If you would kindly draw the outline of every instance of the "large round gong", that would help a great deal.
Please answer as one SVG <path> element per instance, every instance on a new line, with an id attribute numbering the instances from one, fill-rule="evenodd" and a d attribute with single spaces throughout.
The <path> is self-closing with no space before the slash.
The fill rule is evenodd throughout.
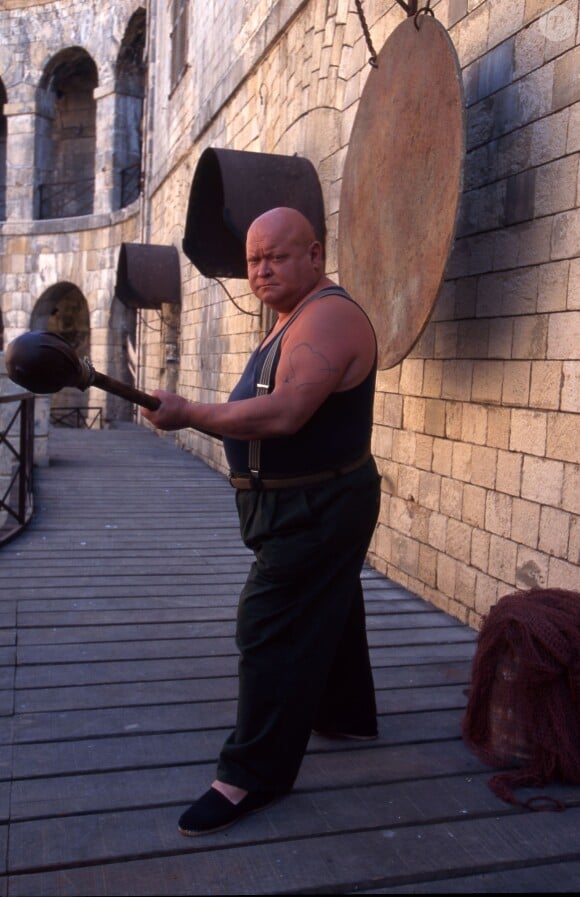
<path id="1" fill-rule="evenodd" d="M 433 18 L 424 14 L 407 19 L 395 29 L 377 57 L 377 68 L 371 68 L 358 108 L 349 145 L 341 191 L 338 236 L 339 281 L 366 310 L 375 327 L 379 345 L 379 369 L 391 368 L 406 356 L 422 333 L 435 303 L 453 241 L 462 182 L 464 151 L 464 108 L 460 69 L 454 48 L 444 28 Z"/>

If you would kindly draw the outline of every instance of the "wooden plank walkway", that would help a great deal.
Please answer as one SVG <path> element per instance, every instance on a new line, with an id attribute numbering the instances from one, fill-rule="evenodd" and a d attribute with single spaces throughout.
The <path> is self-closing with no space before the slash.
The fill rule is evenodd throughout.
<path id="1" fill-rule="evenodd" d="M 199 838 L 184 838 L 175 828 L 178 816 L 211 782 L 219 749 L 234 720 L 236 691 L 235 606 L 251 558 L 239 538 L 232 491 L 224 478 L 195 458 L 144 428 L 129 425 L 105 431 L 54 430 L 50 437 L 51 465 L 37 471 L 35 518 L 23 535 L 0 549 L 0 895 L 4 897 L 135 895 L 321 894 L 577 892 L 580 881 L 580 789 L 557 786 L 549 790 L 569 805 L 564 812 L 535 813 L 510 807 L 493 796 L 486 784 L 490 774 L 461 743 L 460 727 L 476 633 L 369 568 L 363 575 L 380 716 L 380 739 L 367 743 L 337 742 L 313 736 L 294 792 L 287 799 L 223 832 Z"/>

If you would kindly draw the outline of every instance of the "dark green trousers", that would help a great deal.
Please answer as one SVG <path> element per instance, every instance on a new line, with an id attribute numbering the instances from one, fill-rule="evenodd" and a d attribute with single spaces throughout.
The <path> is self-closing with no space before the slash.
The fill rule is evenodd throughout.
<path id="1" fill-rule="evenodd" d="M 376 705 L 368 649 L 360 573 L 378 517 L 380 494 L 380 481 L 373 458 L 362 467 L 346 476 L 310 487 L 271 491 L 239 491 L 236 497 L 243 540 L 256 556 L 239 600 L 236 640 L 240 655 L 237 725 L 223 746 L 216 776 L 221 780 L 248 790 L 289 790 L 295 781 L 313 728 L 327 731 L 376 732 Z"/>

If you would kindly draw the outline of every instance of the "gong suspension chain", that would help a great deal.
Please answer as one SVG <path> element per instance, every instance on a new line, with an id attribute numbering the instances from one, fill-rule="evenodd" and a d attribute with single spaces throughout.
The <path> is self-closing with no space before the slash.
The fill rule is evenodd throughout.
<path id="1" fill-rule="evenodd" d="M 367 46 L 371 54 L 369 60 L 369 64 L 377 69 L 378 66 L 377 55 L 372 42 L 368 25 L 362 7 L 362 0 L 354 0 L 356 8 L 361 24 Z M 433 10 L 430 8 L 431 0 L 427 0 L 425 7 L 418 8 L 418 0 L 409 0 L 408 3 L 403 0 L 395 0 L 405 11 L 409 17 L 413 15 L 415 27 L 419 30 L 419 16 L 425 14 L 429 14 L 434 17 Z"/>
<path id="2" fill-rule="evenodd" d="M 371 54 L 369 61 L 369 64 L 374 67 L 378 67 L 377 56 L 374 48 L 372 42 L 369 29 L 366 20 L 362 7 L 362 0 L 355 0 L 357 11 L 368 48 Z"/>

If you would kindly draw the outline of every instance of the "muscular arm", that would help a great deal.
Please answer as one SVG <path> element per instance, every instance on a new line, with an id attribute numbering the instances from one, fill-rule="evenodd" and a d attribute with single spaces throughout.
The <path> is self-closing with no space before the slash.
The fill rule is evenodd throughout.
<path id="1" fill-rule="evenodd" d="M 355 305 L 337 296 L 317 301 L 306 308 L 289 329 L 283 340 L 274 388 L 270 394 L 253 398 L 218 404 L 193 403 L 170 393 L 156 392 L 163 405 L 155 412 L 143 411 L 144 416 L 160 429 L 178 429 L 191 427 L 215 434 L 244 440 L 259 439 L 290 435 L 298 431 L 331 393 L 353 387 L 363 380 L 374 361 L 374 336 L 365 316 Z"/>

